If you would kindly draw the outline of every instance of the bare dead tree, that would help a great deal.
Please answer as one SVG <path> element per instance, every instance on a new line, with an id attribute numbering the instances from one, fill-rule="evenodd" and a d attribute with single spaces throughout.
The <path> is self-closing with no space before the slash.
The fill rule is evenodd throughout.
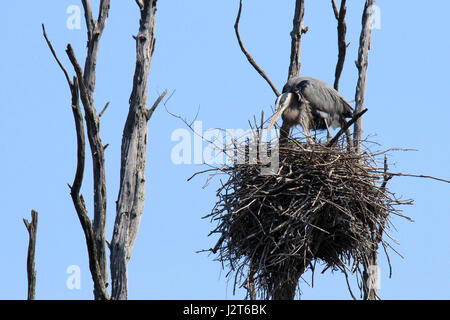
<path id="1" fill-rule="evenodd" d="M 106 283 L 101 271 L 98 259 L 97 246 L 91 221 L 88 215 L 88 211 L 86 207 L 84 199 L 80 192 L 83 179 L 85 163 L 85 146 L 84 125 L 82 113 L 79 102 L 79 85 L 78 76 L 74 76 L 71 82 L 67 71 L 58 58 L 47 36 L 44 26 L 42 24 L 43 35 L 56 61 L 64 74 L 71 93 L 71 105 L 75 124 L 77 140 L 77 167 L 73 183 L 69 187 L 72 200 L 85 236 L 86 244 L 88 252 L 89 262 L 89 266 L 94 284 L 94 297 L 97 299 L 110 299 L 106 289 Z M 74 59 L 72 47 L 68 44 L 67 49 L 68 55 Z M 80 76 L 82 72 L 78 63 L 74 60 L 77 72 Z"/>
<path id="2" fill-rule="evenodd" d="M 88 39 L 86 59 L 82 69 L 70 44 L 67 45 L 66 53 L 75 71 L 75 75 L 71 81 L 68 73 L 58 58 L 43 28 L 44 37 L 54 57 L 64 74 L 70 89 L 72 98 L 72 106 L 77 138 L 77 167 L 73 183 L 69 185 L 72 200 L 85 235 L 91 273 L 94 284 L 94 298 L 103 300 L 110 299 L 107 288 L 105 223 L 106 219 L 106 183 L 104 151 L 108 145 L 103 145 L 100 135 L 100 117 L 108 106 L 109 101 L 98 114 L 94 104 L 93 96 L 95 85 L 95 69 L 97 62 L 99 42 L 107 19 L 110 6 L 110 0 L 100 0 L 98 19 L 93 18 L 90 0 L 82 0 Z M 151 108 L 147 110 L 147 85 L 152 53 L 154 49 L 154 17 L 156 10 L 156 0 L 136 1 L 140 10 L 140 23 L 139 32 L 136 38 L 136 67 L 130 101 L 129 113 L 125 125 L 122 141 L 120 187 L 116 210 L 116 216 L 112 241 L 109 247 L 111 253 L 110 257 L 112 288 L 112 299 L 127 299 L 127 266 L 138 229 L 144 203 L 145 175 L 145 156 L 147 137 L 147 122 L 167 92 L 167 90 L 157 99 Z M 93 166 L 94 204 L 94 218 L 92 224 L 83 197 L 80 193 L 85 168 L 85 148 L 84 123 L 86 125 Z M 79 102 L 80 98 L 84 109 L 84 122 Z"/>
<path id="3" fill-rule="evenodd" d="M 29 241 L 27 255 L 27 271 L 28 287 L 27 300 L 34 300 L 35 296 L 36 281 L 35 258 L 36 236 L 37 232 L 38 216 L 38 212 L 34 210 L 31 210 L 31 215 L 32 219 L 30 223 L 25 217 L 23 220 L 29 235 Z"/>
<path id="4" fill-rule="evenodd" d="M 366 0 L 362 17 L 362 25 L 358 53 L 358 59 L 355 63 L 358 70 L 358 77 L 355 96 L 355 105 L 354 114 L 360 113 L 363 108 L 364 104 L 368 63 L 368 53 L 370 48 L 372 25 L 372 8 L 375 0 Z M 373 300 L 377 299 L 376 287 L 374 286 L 372 281 L 378 265 L 377 260 L 378 240 L 382 235 L 378 233 L 374 233 L 372 236 L 374 241 L 373 249 L 371 254 L 368 259 L 364 264 L 363 281 L 364 300 Z M 356 152 L 360 152 L 361 148 L 362 124 L 362 118 L 360 118 L 355 122 L 353 136 L 353 141 Z"/>

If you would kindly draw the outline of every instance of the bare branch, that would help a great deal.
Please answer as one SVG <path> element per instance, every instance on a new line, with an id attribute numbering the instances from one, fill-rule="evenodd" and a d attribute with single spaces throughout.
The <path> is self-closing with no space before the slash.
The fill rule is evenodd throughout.
<path id="1" fill-rule="evenodd" d="M 35 254 L 36 238 L 38 218 L 38 214 L 35 210 L 31 210 L 31 216 L 32 218 L 31 223 L 26 219 L 24 217 L 23 221 L 27 229 L 29 236 L 29 240 L 27 256 L 27 271 L 28 287 L 27 300 L 34 300 L 35 296 L 36 279 L 35 260 Z"/>
<path id="2" fill-rule="evenodd" d="M 72 92 L 72 110 L 76 129 L 77 143 L 77 165 L 76 172 L 72 186 L 70 188 L 70 193 L 81 225 L 84 232 L 89 258 L 89 265 L 94 284 L 96 298 L 105 299 L 109 299 L 106 289 L 106 285 L 104 277 L 101 271 L 98 259 L 97 245 L 96 245 L 94 233 L 83 198 L 79 193 L 81 188 L 84 173 L 85 161 L 85 141 L 83 119 L 78 99 L 78 85 L 79 81 L 74 77 Z"/>
<path id="3" fill-rule="evenodd" d="M 110 6 L 110 0 L 101 0 L 100 4 L 99 13 L 97 21 L 97 26 L 96 24 L 97 30 L 98 32 L 102 32 L 104 28 L 109 12 Z"/>
<path id="4" fill-rule="evenodd" d="M 84 71 L 82 69 L 76 58 L 72 47 L 68 43 L 66 52 L 74 68 L 76 75 L 71 83 L 67 72 L 57 57 L 46 34 L 43 25 L 43 34 L 52 53 L 64 73 L 72 94 L 72 107 L 77 135 L 77 169 L 71 191 L 72 199 L 85 235 L 88 250 L 90 270 L 94 281 L 94 294 L 96 299 L 108 299 L 105 279 L 107 279 L 106 266 L 105 241 L 106 201 L 106 189 L 104 159 L 104 149 L 99 132 L 99 117 L 107 108 L 108 102 L 98 116 L 96 112 L 93 100 L 93 94 L 95 82 L 95 70 L 99 40 L 101 35 L 108 15 L 110 4 L 110 0 L 101 0 L 98 20 L 94 22 L 90 0 L 82 0 L 88 34 L 88 47 Z M 93 164 L 94 182 L 94 218 L 92 227 L 82 196 L 79 194 L 83 177 L 85 158 L 85 148 L 83 119 L 79 103 L 80 96 L 85 112 L 86 123 Z"/>
<path id="5" fill-rule="evenodd" d="M 334 0 L 331 0 L 332 6 L 334 13 L 336 19 L 339 19 L 339 11 L 336 4 Z"/>
<path id="6" fill-rule="evenodd" d="M 354 114 L 360 113 L 364 105 L 364 101 L 366 84 L 366 78 L 368 63 L 368 52 L 370 48 L 372 21 L 372 7 L 375 0 L 366 0 L 362 17 L 362 28 L 360 36 L 360 41 L 358 53 L 358 59 L 356 63 L 358 70 L 358 79 L 356 87 L 355 100 L 355 105 Z M 356 150 L 359 151 L 360 149 L 362 130 L 362 117 L 355 123 L 354 130 L 354 145 Z"/>
<path id="7" fill-rule="evenodd" d="M 239 24 L 242 8 L 242 0 L 240 0 L 239 8 L 234 27 L 237 39 L 242 52 L 243 52 L 249 62 L 260 75 L 264 78 L 271 88 L 277 97 L 278 96 L 281 95 L 280 94 L 276 87 L 268 77 L 262 68 L 257 64 L 249 53 L 245 48 L 240 36 L 239 31 Z"/>
<path id="8" fill-rule="evenodd" d="M 164 89 L 166 90 L 159 96 L 150 109 L 147 110 L 147 114 L 146 115 L 148 120 L 150 119 L 154 111 L 159 104 L 168 92 L 168 89 Z"/>
<path id="9" fill-rule="evenodd" d="M 110 103 L 109 100 L 105 105 L 101 111 L 98 115 L 99 119 L 101 117 L 106 110 Z"/>
<path id="10" fill-rule="evenodd" d="M 387 161 L 387 156 L 385 153 L 384 158 L 384 166 L 383 183 L 381 185 L 381 189 L 384 190 L 385 190 L 387 184 L 389 180 L 391 180 L 393 176 L 387 173 L 389 169 Z"/>
<path id="11" fill-rule="evenodd" d="M 91 116 L 92 112 L 90 103 L 88 99 L 87 89 L 86 88 L 83 81 L 80 81 L 80 79 L 83 79 L 83 73 L 80 65 L 79 64 L 72 47 L 70 43 L 69 43 L 66 48 L 66 53 L 68 56 L 72 64 L 78 80 L 80 95 L 81 99 L 86 110 L 86 114 L 87 116 Z"/>
<path id="12" fill-rule="evenodd" d="M 97 244 L 98 259 L 103 276 L 106 280 L 106 259 L 105 236 L 106 214 L 106 179 L 104 161 L 104 150 L 99 131 L 99 118 L 94 107 L 93 102 L 92 92 L 87 88 L 83 79 L 82 70 L 77 60 L 70 44 L 68 44 L 66 52 L 72 64 L 77 75 L 80 92 L 80 97 L 84 107 L 87 130 L 93 164 L 94 208 L 94 217 L 93 222 L 95 237 Z M 86 59 L 89 59 L 90 50 Z"/>
<path id="13" fill-rule="evenodd" d="M 90 0 L 82 0 L 85 10 L 85 14 L 88 32 L 87 54 L 85 62 L 84 71 L 84 75 L 83 79 L 91 100 L 91 104 L 93 104 L 92 93 L 94 92 L 95 82 L 95 71 L 98 52 L 98 46 L 100 38 L 102 34 L 109 11 L 110 5 L 110 0 L 100 0 L 99 14 L 98 18 L 95 22 L 93 21 L 92 12 L 90 4 Z M 86 10 L 90 10 L 90 12 L 86 13 Z"/>
<path id="14" fill-rule="evenodd" d="M 44 24 L 42 24 L 42 27 L 43 35 L 50 50 L 52 54 L 59 66 L 63 72 L 68 83 L 69 87 L 72 87 L 72 83 L 69 76 L 67 71 L 62 64 L 56 54 L 51 43 L 48 38 L 46 33 Z"/>
<path id="15" fill-rule="evenodd" d="M 106 290 L 106 284 L 101 271 L 98 259 L 97 258 L 98 256 L 96 243 L 93 228 L 87 212 L 86 206 L 82 195 L 75 194 L 71 188 L 71 194 L 78 217 L 83 230 L 85 235 L 86 244 L 88 252 L 89 260 L 89 266 L 92 277 L 94 284 L 94 290 L 96 299 L 106 300 L 110 299 Z"/>
<path id="16" fill-rule="evenodd" d="M 447 183 L 450 183 L 450 180 L 445 179 L 427 175 L 426 175 L 419 174 L 421 175 L 412 174 L 398 173 L 388 172 L 388 171 L 384 173 L 389 177 L 390 176 L 399 176 L 410 177 L 421 178 L 425 178 L 434 180 Z"/>
<path id="17" fill-rule="evenodd" d="M 92 34 L 94 29 L 94 25 L 95 23 L 93 19 L 92 9 L 90 0 L 83 0 L 81 1 L 84 9 L 85 23 L 86 23 L 88 38 L 88 40 L 89 42 L 92 38 Z"/>
<path id="18" fill-rule="evenodd" d="M 77 165 L 76 172 L 73 183 L 71 189 L 71 194 L 78 196 L 80 191 L 84 173 L 85 159 L 85 146 L 84 127 L 82 115 L 78 100 L 78 82 L 75 76 L 74 78 L 74 86 L 72 90 L 72 111 L 74 119 L 76 129 L 77 143 Z"/>
<path id="19" fill-rule="evenodd" d="M 346 51 L 347 45 L 345 40 L 346 32 L 346 24 L 345 20 L 346 10 L 346 0 L 341 0 L 340 8 L 338 13 L 337 8 L 334 0 L 332 0 L 333 7 L 334 13 L 335 11 L 335 16 L 338 22 L 337 26 L 338 40 L 338 60 L 336 65 L 335 74 L 334 88 L 338 91 L 339 81 L 342 72 L 345 60 L 346 55 Z"/>
<path id="20" fill-rule="evenodd" d="M 296 0 L 295 11 L 293 21 L 293 28 L 291 32 L 291 52 L 289 69 L 288 76 L 288 80 L 292 77 L 300 75 L 300 69 L 301 65 L 300 61 L 301 49 L 301 37 L 302 33 L 306 32 L 303 27 L 304 9 L 305 11 L 304 4 L 304 0 Z"/>

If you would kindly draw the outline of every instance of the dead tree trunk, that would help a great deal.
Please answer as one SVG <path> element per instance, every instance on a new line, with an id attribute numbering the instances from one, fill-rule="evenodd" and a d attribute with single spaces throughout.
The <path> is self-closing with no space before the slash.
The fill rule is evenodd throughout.
<path id="1" fill-rule="evenodd" d="M 99 41 L 105 25 L 110 6 L 110 0 L 100 0 L 98 19 L 93 18 L 90 0 L 82 0 L 88 39 L 87 54 L 83 70 L 78 62 L 71 45 L 68 43 L 66 52 L 73 66 L 76 75 L 72 81 L 57 56 L 43 28 L 44 37 L 54 57 L 64 74 L 72 95 L 72 107 L 77 137 L 77 166 L 74 182 L 70 187 L 72 200 L 85 235 L 91 273 L 94 284 L 94 299 L 108 299 L 105 243 L 106 201 L 106 182 L 104 150 L 107 146 L 103 145 L 100 136 L 100 118 L 109 103 L 98 113 L 94 105 L 93 96 L 95 85 L 95 71 Z M 137 1 L 141 14 L 139 32 L 136 38 L 136 67 L 130 101 L 129 113 L 125 125 L 122 142 L 120 185 L 113 236 L 110 246 L 112 293 L 112 299 L 127 299 L 127 265 L 138 229 L 144 203 L 146 142 L 147 138 L 147 122 L 167 91 L 158 98 L 151 108 L 147 110 L 147 82 L 154 45 L 154 17 L 156 10 L 156 0 Z M 85 151 L 84 122 L 86 125 L 93 166 L 94 202 L 94 219 L 91 223 L 83 197 L 80 193 L 84 173 Z M 79 97 L 83 105 L 85 115 L 84 121 L 79 103 Z"/>
<path id="2" fill-rule="evenodd" d="M 32 209 L 31 214 L 32 219 L 31 222 L 24 218 L 23 221 L 27 229 L 29 236 L 29 240 L 27 258 L 27 271 L 28 287 L 27 300 L 34 300 L 35 296 L 36 281 L 35 258 L 36 237 L 37 231 L 38 216 L 38 212 Z"/>
<path id="3" fill-rule="evenodd" d="M 145 1 L 141 11 L 139 34 L 135 37 L 136 43 L 136 65 L 128 115 L 123 132 L 121 158 L 120 186 L 116 210 L 116 217 L 110 249 L 112 289 L 112 299 L 127 299 L 127 266 L 138 229 L 144 204 L 145 192 L 145 164 L 147 136 L 147 122 L 154 110 L 146 108 L 147 94 L 147 81 L 155 40 L 154 35 L 156 0 Z"/>
<path id="4" fill-rule="evenodd" d="M 358 79 L 356 87 L 355 100 L 355 107 L 354 114 L 359 113 L 363 109 L 366 85 L 366 81 L 368 64 L 368 53 L 370 48 L 372 25 L 372 8 L 375 0 L 366 0 L 362 17 L 362 26 L 358 54 L 358 59 L 356 62 L 356 66 L 358 70 Z M 364 263 L 363 282 L 363 291 L 365 300 L 375 300 L 377 297 L 375 282 L 373 278 L 377 276 L 377 266 L 378 234 L 371 235 L 374 241 L 374 246 L 372 251 L 366 262 Z M 356 153 L 361 151 L 362 121 L 361 117 L 355 122 L 353 140 Z"/>

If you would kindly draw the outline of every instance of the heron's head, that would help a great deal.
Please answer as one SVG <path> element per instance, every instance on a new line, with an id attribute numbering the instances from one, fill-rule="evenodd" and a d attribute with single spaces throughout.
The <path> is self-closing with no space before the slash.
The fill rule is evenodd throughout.
<path id="1" fill-rule="evenodd" d="M 295 93 L 289 92 L 287 92 L 282 94 L 276 99 L 275 106 L 275 111 L 276 111 L 271 120 L 268 126 L 267 130 L 269 131 L 274 124 L 283 113 L 287 107 L 288 107 L 294 102 L 296 97 Z"/>

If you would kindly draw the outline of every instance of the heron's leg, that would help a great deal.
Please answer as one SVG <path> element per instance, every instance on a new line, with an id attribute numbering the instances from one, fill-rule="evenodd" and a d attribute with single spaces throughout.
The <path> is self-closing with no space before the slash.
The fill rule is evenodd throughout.
<path id="1" fill-rule="evenodd" d="M 352 151 L 353 143 L 352 136 L 349 128 L 345 131 L 347 143 L 347 151 L 350 152 Z M 345 119 L 341 119 L 341 127 L 344 127 L 347 123 Z"/>
<path id="2" fill-rule="evenodd" d="M 313 140 L 310 133 L 310 124 L 312 120 L 311 111 L 308 103 L 304 103 L 300 109 L 300 113 L 299 122 L 303 129 L 306 139 L 307 143 L 312 144 Z"/>
<path id="3" fill-rule="evenodd" d="M 328 142 L 331 138 L 331 134 L 330 134 L 328 122 L 326 118 L 324 118 L 325 126 L 326 124 L 327 136 L 327 140 Z"/>
<path id="4" fill-rule="evenodd" d="M 304 122 L 300 125 L 304 128 L 303 129 L 306 139 L 307 143 L 312 144 L 313 142 L 313 140 L 311 136 L 309 125 L 310 124 L 306 122 L 308 121 L 302 121 Z"/>
<path id="5" fill-rule="evenodd" d="M 313 142 L 312 136 L 311 136 L 309 128 L 306 130 L 305 131 L 306 138 L 308 143 L 312 144 Z"/>

